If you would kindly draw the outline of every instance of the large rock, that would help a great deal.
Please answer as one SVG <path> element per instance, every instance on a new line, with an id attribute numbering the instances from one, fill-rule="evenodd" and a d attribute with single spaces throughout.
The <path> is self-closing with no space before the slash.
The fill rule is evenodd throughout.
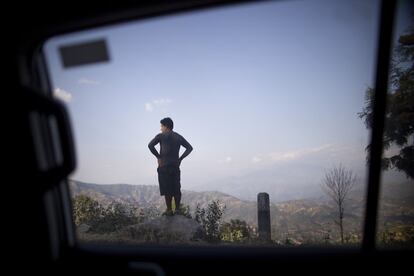
<path id="1" fill-rule="evenodd" d="M 179 215 L 173 216 L 164 216 L 152 218 L 139 224 L 127 227 L 125 230 L 128 237 L 133 240 L 142 242 L 171 243 L 188 243 L 196 241 L 202 238 L 203 234 L 203 231 L 201 227 L 195 220 Z"/>

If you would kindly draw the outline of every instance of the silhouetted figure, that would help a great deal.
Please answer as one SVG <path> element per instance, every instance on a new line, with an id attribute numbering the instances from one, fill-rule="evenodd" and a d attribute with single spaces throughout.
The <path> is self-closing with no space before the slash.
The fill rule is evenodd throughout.
<path id="1" fill-rule="evenodd" d="M 175 213 L 179 214 L 179 211 L 181 199 L 180 167 L 181 162 L 193 149 L 191 145 L 179 134 L 173 131 L 173 122 L 171 118 L 165 118 L 160 121 L 161 125 L 161 133 L 157 135 L 151 141 L 148 146 L 151 152 L 157 157 L 158 163 L 158 167 L 157 169 L 160 192 L 161 196 L 165 196 L 165 198 L 167 209 L 164 215 L 173 215 L 172 204 L 172 198 L 174 198 L 176 208 Z M 179 156 L 180 145 L 186 149 L 180 158 Z M 160 153 L 158 153 L 154 146 L 160 143 Z"/>

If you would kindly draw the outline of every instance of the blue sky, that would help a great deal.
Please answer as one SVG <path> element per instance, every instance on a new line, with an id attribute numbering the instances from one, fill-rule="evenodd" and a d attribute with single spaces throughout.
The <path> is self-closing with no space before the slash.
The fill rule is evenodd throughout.
<path id="1" fill-rule="evenodd" d="M 176 131 L 184 136 L 194 147 L 193 153 L 182 162 L 182 186 L 186 189 L 198 188 L 209 189 L 208 183 L 231 177 L 241 177 L 256 171 L 271 170 L 289 164 L 293 178 L 298 174 L 297 170 L 307 165 L 317 171 L 315 179 L 319 178 L 325 169 L 340 163 L 355 170 L 361 179 L 365 178 L 365 148 L 370 135 L 357 115 L 363 107 L 365 89 L 373 84 L 376 50 L 378 14 L 378 1 L 316 1 L 284 1 L 245 5 L 134 22 L 56 37 L 46 42 L 45 49 L 55 94 L 67 103 L 73 124 L 78 156 L 78 168 L 72 177 L 82 181 L 98 183 L 124 183 L 157 185 L 156 160 L 147 147 L 148 142 L 159 132 L 159 120 L 168 116 L 174 120 Z M 58 46 L 105 37 L 110 51 L 110 62 L 67 69 L 63 69 L 58 52 Z"/>

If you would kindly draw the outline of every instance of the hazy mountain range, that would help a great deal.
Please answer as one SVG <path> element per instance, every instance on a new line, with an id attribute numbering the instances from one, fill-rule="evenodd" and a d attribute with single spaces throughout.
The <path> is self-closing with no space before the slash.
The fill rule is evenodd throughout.
<path id="1" fill-rule="evenodd" d="M 294 167 L 289 163 L 281 163 L 253 171 L 237 177 L 233 177 L 222 178 L 208 182 L 202 185 L 192 186 L 190 190 L 201 191 L 212 190 L 230 194 L 240 199 L 246 200 L 255 201 L 258 193 L 263 192 L 268 192 L 271 202 L 284 202 L 289 200 L 308 199 L 310 198 L 317 199 L 324 195 L 321 186 L 325 173 L 324 167 L 315 164 L 314 160 L 305 159 L 301 163 L 296 162 Z M 383 182 L 390 184 L 408 182 L 403 174 L 390 170 L 382 174 Z M 359 190 L 365 189 L 368 170 L 364 167 L 355 166 L 351 168 L 357 177 L 357 181 L 356 185 Z M 411 185 L 414 186 L 413 180 Z"/>

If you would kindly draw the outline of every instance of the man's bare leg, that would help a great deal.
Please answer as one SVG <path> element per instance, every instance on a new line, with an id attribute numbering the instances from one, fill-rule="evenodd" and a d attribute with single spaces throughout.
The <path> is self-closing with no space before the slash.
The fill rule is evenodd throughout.
<path id="1" fill-rule="evenodd" d="M 175 208 L 175 212 L 179 211 L 180 210 L 181 198 L 181 194 L 176 194 L 175 196 L 174 194 Z"/>
<path id="2" fill-rule="evenodd" d="M 172 196 L 169 196 L 165 195 L 165 200 L 167 208 L 167 211 L 170 211 L 168 212 L 172 211 Z"/>

